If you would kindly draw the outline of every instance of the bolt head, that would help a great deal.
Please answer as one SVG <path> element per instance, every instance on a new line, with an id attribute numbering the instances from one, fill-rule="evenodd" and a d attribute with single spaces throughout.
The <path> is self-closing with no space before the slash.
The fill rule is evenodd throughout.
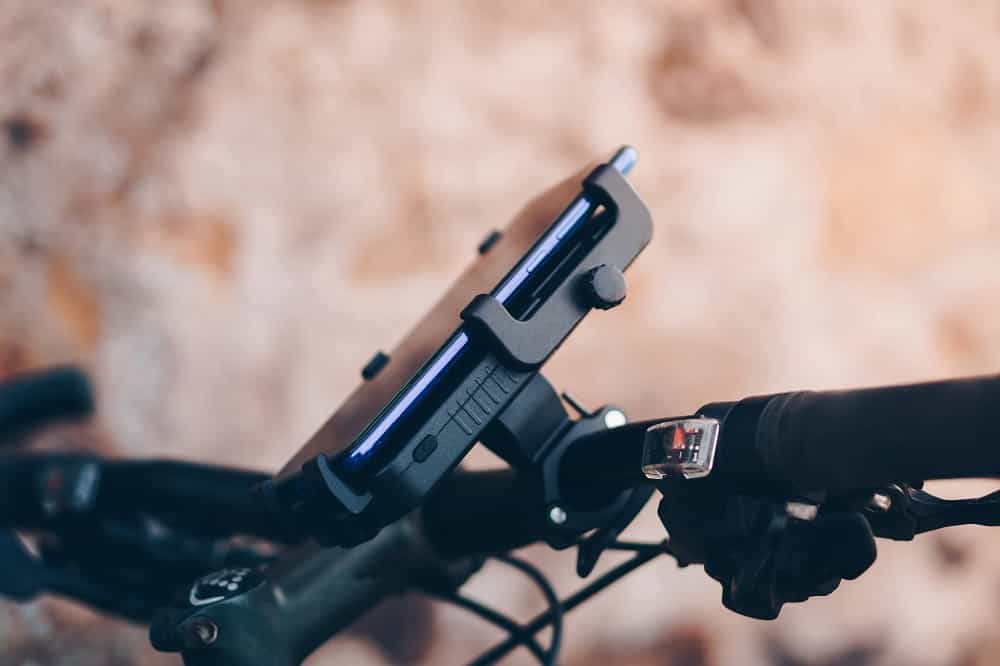
<path id="1" fill-rule="evenodd" d="M 889 511 L 892 505 L 892 500 L 890 496 L 881 492 L 877 492 L 872 495 L 867 505 L 867 508 L 872 511 L 882 513 Z"/>
<path id="2" fill-rule="evenodd" d="M 606 427 L 610 429 L 622 426 L 627 423 L 627 417 L 621 410 L 615 409 L 611 409 L 604 414 L 604 423 Z"/>
<path id="3" fill-rule="evenodd" d="M 786 503 L 785 510 L 787 515 L 798 520 L 809 522 L 815 520 L 818 515 L 818 508 L 816 505 L 803 502 L 791 501 Z"/>
<path id="4" fill-rule="evenodd" d="M 186 624 L 183 631 L 184 643 L 191 648 L 197 648 L 210 646 L 218 639 L 219 631 L 218 625 L 213 621 L 206 617 L 196 617 Z"/>

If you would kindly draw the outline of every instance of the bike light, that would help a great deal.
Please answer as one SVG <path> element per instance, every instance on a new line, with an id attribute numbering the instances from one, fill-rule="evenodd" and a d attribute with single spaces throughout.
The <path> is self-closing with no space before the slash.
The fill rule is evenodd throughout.
<path id="1" fill-rule="evenodd" d="M 642 466 L 643 474 L 650 479 L 678 478 L 693 479 L 707 477 L 712 469 L 720 424 L 718 420 L 711 418 L 689 418 L 665 421 L 652 425 L 646 430 L 643 449 Z"/>

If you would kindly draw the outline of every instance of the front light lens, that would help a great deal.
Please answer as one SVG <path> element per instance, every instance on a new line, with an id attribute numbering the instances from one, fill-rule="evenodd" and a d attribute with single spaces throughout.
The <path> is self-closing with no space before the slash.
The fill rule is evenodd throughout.
<path id="1" fill-rule="evenodd" d="M 650 479 L 678 478 L 693 479 L 708 476 L 712 469 L 720 425 L 718 420 L 709 418 L 688 418 L 661 422 L 651 426 L 646 430 L 644 443 L 642 467 L 644 475 Z"/>

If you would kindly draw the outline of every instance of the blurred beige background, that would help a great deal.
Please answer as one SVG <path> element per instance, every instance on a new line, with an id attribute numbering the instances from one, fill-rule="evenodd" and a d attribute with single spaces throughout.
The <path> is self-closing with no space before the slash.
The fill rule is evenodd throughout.
<path id="1" fill-rule="evenodd" d="M 128 456 L 175 456 L 276 470 L 357 383 L 359 369 L 377 348 L 389 348 L 471 259 L 478 241 L 542 188 L 627 141 L 643 153 L 633 181 L 655 214 L 655 240 L 630 273 L 630 298 L 612 315 L 591 317 L 551 363 L 550 378 L 589 404 L 623 403 L 633 417 L 686 413 L 705 402 L 767 391 L 880 384 L 996 371 L 1000 364 L 1000 63 L 1000 6 L 996 2 L 735 0 L 647 2 L 451 2 L 2 0 L 0 21 L 0 371 L 74 360 L 93 370 L 103 409 L 95 445 Z M 874 570 L 829 598 L 786 609 L 776 623 L 754 622 L 722 610 L 719 587 L 698 569 L 678 570 L 667 559 L 650 565 L 569 617 L 565 664 L 769 665 L 976 665 L 1000 663 L 1000 532 L 969 527 L 901 544 L 882 543 Z M 146 648 L 145 630 L 105 621 L 68 603 L 0 606 L 0 661 L 6 664 L 174 664 Z M 500 637 L 473 617 L 417 600 L 390 608 L 325 648 L 309 664 L 460 663 Z M 469 592 L 525 617 L 540 607 L 535 591 L 497 566 L 470 583 Z M 575 584 L 570 557 L 538 549 L 530 552 L 568 592 Z M 650 511 L 634 529 L 636 538 L 660 538 L 661 529 Z"/>

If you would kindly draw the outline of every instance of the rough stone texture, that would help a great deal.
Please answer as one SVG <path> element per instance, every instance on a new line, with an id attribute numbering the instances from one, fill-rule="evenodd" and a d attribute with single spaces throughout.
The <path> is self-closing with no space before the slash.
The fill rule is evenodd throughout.
<path id="1" fill-rule="evenodd" d="M 374 348 L 389 347 L 469 259 L 477 241 L 541 188 L 627 140 L 643 151 L 634 182 L 654 210 L 656 240 L 630 273 L 631 296 L 614 314 L 593 316 L 552 363 L 551 378 L 591 404 L 614 400 L 636 417 L 687 412 L 703 402 L 774 390 L 878 384 L 995 371 L 1000 361 L 1000 225 L 998 102 L 1000 11 L 995 3 L 752 0 L 596 2 L 352 2 L 236 0 L 158 2 L 4 0 L 0 13 L 0 371 L 73 359 L 92 369 L 101 393 L 101 445 L 123 455 L 165 455 L 276 469 L 347 394 Z M 883 544 L 875 570 L 828 598 L 786 610 L 777 623 L 757 623 L 723 612 L 717 586 L 697 570 L 655 563 L 573 615 L 568 625 L 566 664 L 989 664 L 997 661 L 996 621 L 1000 611 L 1000 535 L 970 528 L 904 545 Z M 157 663 L 137 630 L 107 623 L 63 603 L 3 608 L 3 663 Z M 458 663 L 497 636 L 456 610 L 435 607 L 433 640 L 393 647 L 392 612 L 326 647 L 309 664 Z M 469 592 L 526 615 L 539 607 L 532 589 L 497 566 L 471 583 Z M 568 557 L 533 549 L 565 590 L 574 584 Z M 655 516 L 649 512 L 635 529 L 637 537 L 659 538 Z"/>

